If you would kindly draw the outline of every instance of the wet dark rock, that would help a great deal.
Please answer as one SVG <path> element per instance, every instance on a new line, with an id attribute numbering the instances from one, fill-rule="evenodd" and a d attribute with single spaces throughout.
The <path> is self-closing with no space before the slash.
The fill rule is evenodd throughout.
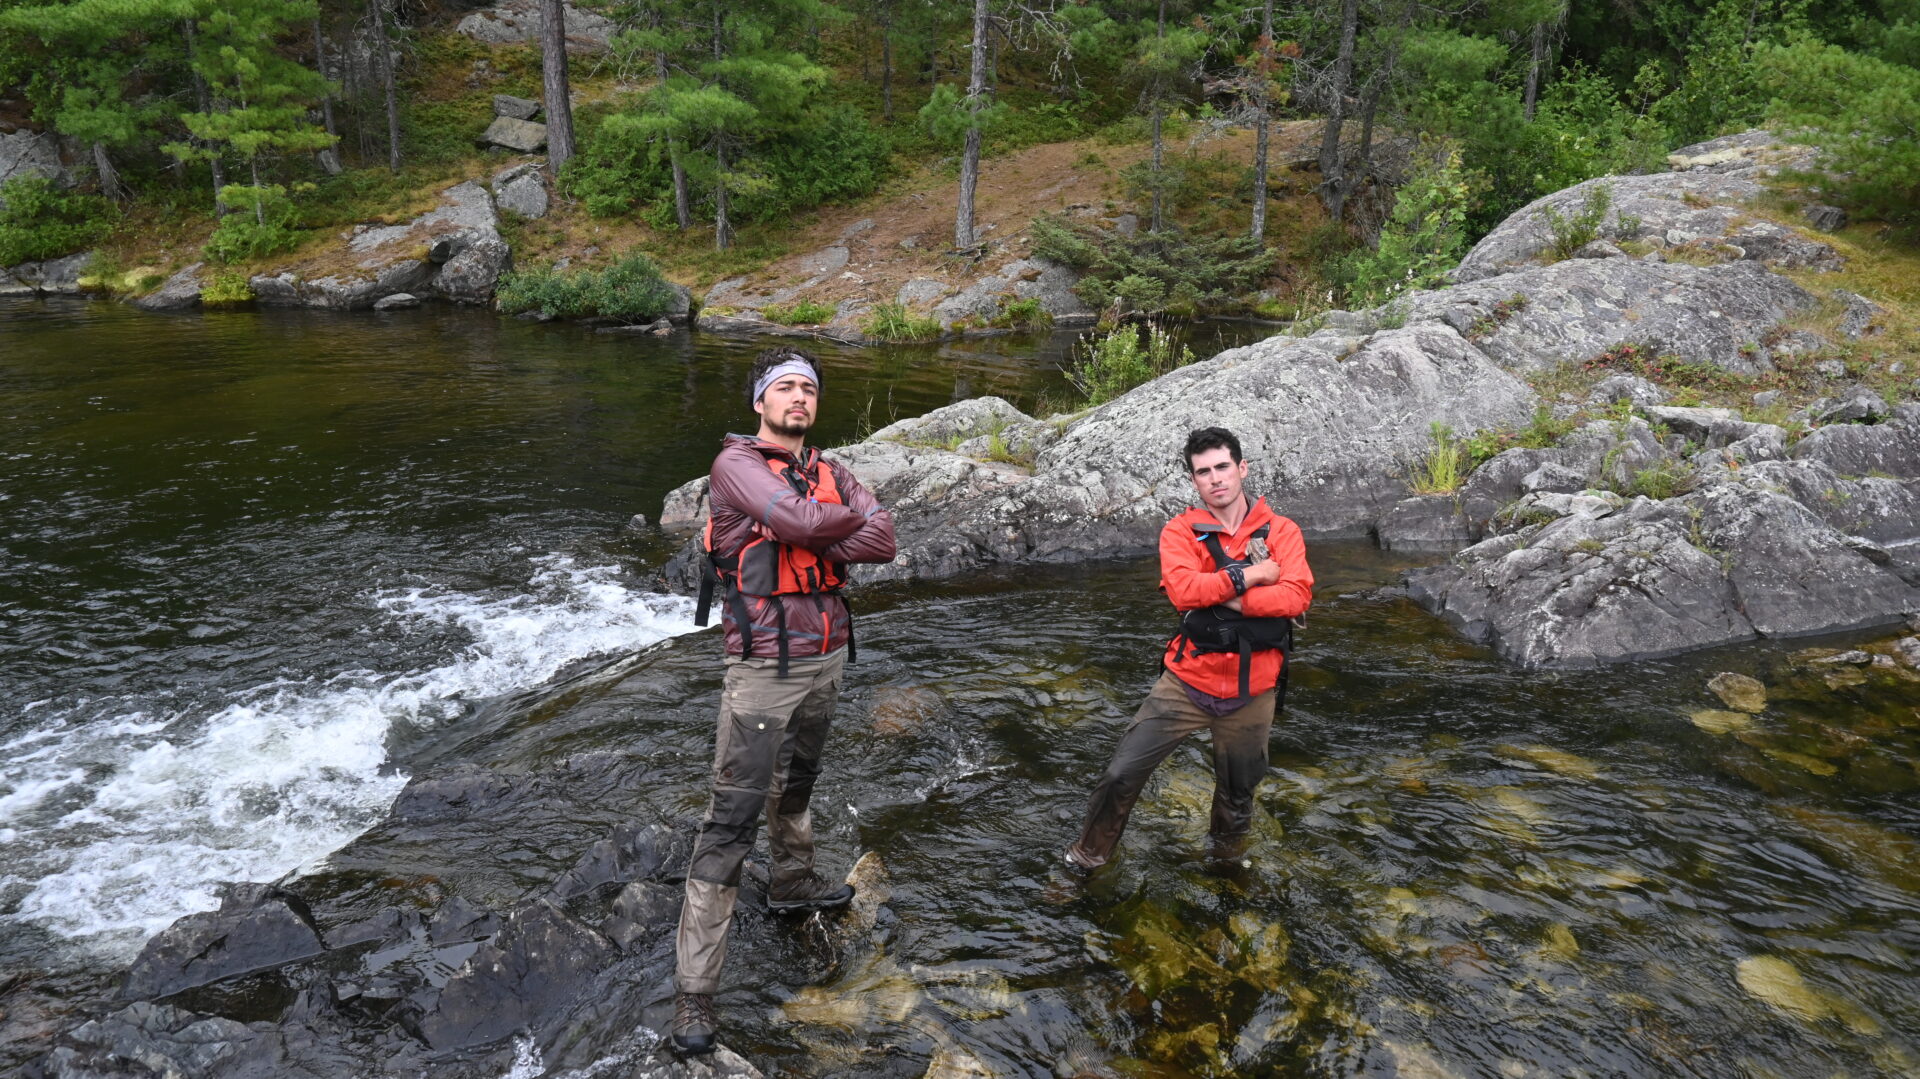
<path id="1" fill-rule="evenodd" d="M 9 268 L 7 272 L 19 285 L 31 287 L 32 291 L 43 294 L 78 294 L 81 290 L 80 279 L 88 264 L 92 262 L 95 252 L 84 251 L 57 258 L 17 265 Z"/>
<path id="2" fill-rule="evenodd" d="M 182 269 L 171 276 L 158 288 L 146 295 L 132 300 L 132 306 L 147 311 L 173 311 L 190 310 L 199 306 L 202 284 L 198 274 L 205 264 L 197 262 Z"/>
<path id="3" fill-rule="evenodd" d="M 454 896 L 433 913 L 426 923 L 427 938 L 435 944 L 479 940 L 491 936 L 501 928 L 501 919 L 492 912 L 474 906 L 460 896 Z"/>
<path id="4" fill-rule="evenodd" d="M 1875 659 L 1874 655 L 1863 650 L 1845 650 L 1816 660 L 1813 662 L 1836 665 L 1842 665 L 1865 666 L 1873 663 Z"/>
<path id="5" fill-rule="evenodd" d="M 421 1021 L 420 1034 L 437 1051 L 498 1042 L 563 1010 L 580 993 L 587 979 L 616 958 L 616 947 L 600 933 L 544 901 L 514 913 L 494 938 L 481 946 L 463 968 L 447 982 L 432 1010 Z"/>
<path id="6" fill-rule="evenodd" d="M 611 835 L 594 843 L 569 870 L 558 879 L 547 895 L 555 903 L 562 903 L 606 889 L 642 879 L 656 877 L 665 870 L 674 848 L 672 832 L 658 825 L 629 825 L 616 829 Z"/>
<path id="7" fill-rule="evenodd" d="M 337 927 L 325 934 L 326 947 L 331 950 L 345 949 L 372 942 L 393 942 L 405 939 L 422 924 L 418 910 L 395 907 L 387 907 L 368 918 Z"/>
<path id="8" fill-rule="evenodd" d="M 628 883 L 614 899 L 609 916 L 601 925 L 601 930 L 621 951 L 629 953 L 638 951 L 646 944 L 671 932 L 677 924 L 683 893 L 683 888 L 658 881 L 646 880 Z"/>
<path id="9" fill-rule="evenodd" d="M 421 303 L 419 298 L 410 293 L 401 292 L 386 296 L 374 302 L 372 306 L 373 310 L 382 311 L 417 308 Z"/>
<path id="10" fill-rule="evenodd" d="M 912 734 L 946 712 L 945 700 L 936 691 L 923 687 L 884 686 L 874 690 L 868 710 L 871 729 L 877 734 L 890 737 Z"/>
<path id="11" fill-rule="evenodd" d="M 56 1047 L 38 1067 L 50 1079 L 91 1079 L 97 1077 L 169 1079 L 217 1075 L 272 1076 L 281 1057 L 278 1036 L 228 1019 L 204 1016 L 164 1005 L 136 1002 L 112 1014 L 87 1022 L 61 1039 L 69 1044 Z"/>
<path id="12" fill-rule="evenodd" d="M 1416 551 L 1456 551 L 1472 543 L 1472 535 L 1458 502 L 1451 493 L 1407 498 L 1394 505 L 1378 525 L 1377 537 L 1380 547 L 1389 550 Z"/>
<path id="13" fill-rule="evenodd" d="M 449 819 L 460 819 L 492 812 L 492 807 L 507 798 L 515 789 L 511 780 L 500 773 L 475 765 L 462 765 L 409 782 L 387 813 L 390 820 L 414 824 Z"/>
<path id="14" fill-rule="evenodd" d="M 1735 672 L 1720 672 L 1708 681 L 1707 688 L 1729 708 L 1736 711 L 1757 714 L 1765 709 L 1768 697 L 1766 686 L 1753 677 Z"/>
<path id="15" fill-rule="evenodd" d="M 129 971 L 122 995 L 132 1000 L 162 997 L 227 978 L 277 967 L 321 954 L 326 948 L 305 902 L 296 895 L 268 885 L 230 885 L 218 910 L 183 917 L 147 943 Z"/>

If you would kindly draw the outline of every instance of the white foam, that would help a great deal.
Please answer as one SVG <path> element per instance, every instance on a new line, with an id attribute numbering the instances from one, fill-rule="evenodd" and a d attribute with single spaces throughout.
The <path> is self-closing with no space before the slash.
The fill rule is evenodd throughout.
<path id="1" fill-rule="evenodd" d="M 408 778 L 387 766 L 387 740 L 397 725 L 432 726 L 462 714 L 465 702 L 543 683 L 575 659 L 636 648 L 692 629 L 689 600 L 626 589 L 616 566 L 580 567 L 561 555 L 538 559 L 525 593 L 502 599 L 422 588 L 373 595 L 372 606 L 400 626 L 458 626 L 473 642 L 450 662 L 400 674 L 359 671 L 303 681 L 283 680 L 235 694 L 232 703 L 210 715 L 155 716 L 132 708 L 83 723 L 49 714 L 48 727 L 61 730 L 58 760 L 0 761 L 0 841 L 1 886 L 28 885 L 14 915 L 110 954 L 125 955 L 179 916 L 216 906 L 215 885 L 227 880 L 271 880 L 310 866 L 376 822 Z M 47 727 L 16 743 L 46 739 Z"/>

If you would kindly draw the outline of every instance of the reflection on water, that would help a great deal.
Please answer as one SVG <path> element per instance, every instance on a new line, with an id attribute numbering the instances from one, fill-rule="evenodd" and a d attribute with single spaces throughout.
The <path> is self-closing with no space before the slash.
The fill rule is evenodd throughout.
<path id="1" fill-rule="evenodd" d="M 828 870 L 873 853 L 863 872 L 888 895 L 858 918 L 775 921 L 743 899 L 720 1009 L 729 1042 L 778 1075 L 1898 1076 L 1920 1074 L 1920 720 L 1913 676 L 1887 665 L 1815 663 L 1797 641 L 1564 675 L 1518 672 L 1455 637 L 1396 589 L 1400 555 L 1325 543 L 1311 549 L 1321 585 L 1243 866 L 1202 857 L 1211 780 L 1203 745 L 1177 751 L 1149 786 L 1113 867 L 1084 883 L 1058 869 L 1090 785 L 1155 671 L 1170 620 L 1149 562 L 999 574 L 872 594 L 814 806 Z M 0 715 L 0 847 L 85 850 L 67 819 L 143 773 L 111 747 L 168 745 L 191 758 L 231 726 L 257 763 L 326 725 L 235 726 L 233 709 L 318 701 L 336 722 L 352 700 L 387 694 L 341 745 L 372 745 L 373 762 L 309 776 L 296 768 L 203 806 L 204 777 L 161 792 L 226 823 L 327 817 L 300 800 L 344 781 L 372 794 L 394 777 L 471 764 L 556 777 L 543 813 L 424 834 L 377 824 L 299 884 L 330 920 L 367 913 L 414 885 L 500 909 L 541 891 L 612 824 L 687 822 L 702 809 L 720 672 L 712 631 L 607 662 L 606 655 L 684 630 L 684 610 L 644 594 L 631 575 L 661 553 L 620 528 L 705 464 L 720 431 L 738 423 L 751 342 L 640 341 L 428 310 L 385 321 L 288 314 L 168 321 L 32 308 L 0 325 L 0 405 L 13 436 L 1 461 L 0 680 L 20 707 Z M 1024 403 L 1058 383 L 1031 347 L 992 341 L 965 348 L 835 352 L 829 388 L 908 416 L 964 392 L 1000 389 Z M 0 884 L 0 965 L 67 970 L 49 980 L 77 1001 L 105 985 L 51 920 L 26 920 L 33 880 Z M 1758 675 L 1771 694 L 1761 713 L 1728 713 L 1702 686 L 1719 669 Z M 631 1023 L 578 1050 L 592 1061 L 640 1038 Z M 0 1041 L 28 1037 L 17 1009 L 0 1019 Z"/>

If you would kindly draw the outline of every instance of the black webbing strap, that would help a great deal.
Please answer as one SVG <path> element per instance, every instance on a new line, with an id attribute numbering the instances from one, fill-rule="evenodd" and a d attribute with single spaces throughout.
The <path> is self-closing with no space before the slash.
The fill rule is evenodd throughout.
<path id="1" fill-rule="evenodd" d="M 847 613 L 847 659 L 849 663 L 857 661 L 857 650 L 855 638 L 853 612 L 843 593 L 840 598 Z"/>
<path id="2" fill-rule="evenodd" d="M 777 595 L 769 598 L 770 604 L 775 609 L 777 632 L 777 649 L 778 655 L 777 678 L 787 678 L 789 671 L 789 637 L 787 629 L 785 607 Z"/>
<path id="3" fill-rule="evenodd" d="M 714 590 L 715 577 L 710 564 L 702 572 L 697 598 L 693 624 L 702 627 L 708 626 Z"/>
<path id="4" fill-rule="evenodd" d="M 739 629 L 742 643 L 742 657 L 752 657 L 753 641 L 751 610 L 743 594 L 736 587 L 728 586 L 727 591 L 727 601 L 732 611 L 734 620 Z"/>
<path id="5" fill-rule="evenodd" d="M 1239 673 L 1238 694 L 1240 698 L 1246 698 L 1250 696 L 1250 672 L 1252 660 L 1252 647 L 1250 641 L 1242 637 L 1239 647 Z"/>

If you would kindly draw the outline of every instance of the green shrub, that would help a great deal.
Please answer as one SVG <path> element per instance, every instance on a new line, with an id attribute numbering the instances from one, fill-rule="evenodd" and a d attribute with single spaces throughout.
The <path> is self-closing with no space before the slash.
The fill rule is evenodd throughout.
<path id="1" fill-rule="evenodd" d="M 1589 188 L 1579 209 L 1570 215 L 1563 215 L 1550 205 L 1542 206 L 1538 212 L 1546 219 L 1551 235 L 1549 248 L 1556 259 L 1565 260 L 1600 235 L 1601 225 L 1611 204 L 1611 186 L 1604 183 L 1595 183 Z"/>
<path id="2" fill-rule="evenodd" d="M 80 251 L 102 239 L 112 226 L 110 203 L 98 196 L 63 191 L 41 176 L 19 177 L 0 185 L 0 203 L 0 266 L 60 257 Z"/>
<path id="3" fill-rule="evenodd" d="M 602 317 L 629 323 L 642 323 L 656 320 L 674 307 L 676 297 L 672 286 L 662 277 L 657 267 L 642 254 L 632 253 L 602 270 L 556 271 L 547 266 L 505 274 L 495 294 L 500 311 L 508 313 L 536 311 L 549 318 Z"/>
<path id="4" fill-rule="evenodd" d="M 245 275 L 230 270 L 213 274 L 201 291 L 200 299 L 203 307 L 227 307 L 243 305 L 251 302 L 256 298 Z"/>
<path id="5" fill-rule="evenodd" d="M 1124 325 L 1095 338 L 1090 345 L 1085 338 L 1076 344 L 1074 361 L 1067 373 L 1070 381 L 1083 395 L 1088 406 L 1101 404 L 1177 368 L 1195 362 L 1191 348 L 1176 343 L 1169 331 L 1150 321 L 1142 327 Z"/>
<path id="6" fill-rule="evenodd" d="M 1249 236 L 1235 235 L 1212 240 L 1190 239 L 1173 230 L 1125 237 L 1049 214 L 1035 218 L 1031 231 L 1035 255 L 1072 266 L 1084 274 L 1075 291 L 1093 307 L 1103 309 L 1116 304 L 1130 311 L 1152 314 L 1175 308 L 1238 307 L 1238 297 L 1255 290 L 1273 264 L 1273 255 Z"/>
<path id="7" fill-rule="evenodd" d="M 1377 248 L 1352 252 L 1331 275 L 1346 282 L 1350 301 L 1367 306 L 1378 304 L 1403 291 L 1436 285 L 1456 265 L 1466 245 L 1465 220 L 1471 192 L 1462 171 L 1459 151 L 1449 145 L 1434 153 L 1430 148 L 1420 154 L 1418 166 L 1397 192 L 1391 214 L 1382 228 Z"/>
<path id="8" fill-rule="evenodd" d="M 1029 330 L 1047 329 L 1053 325 L 1053 316 L 1046 309 L 1038 297 L 1004 298 L 994 316 L 989 320 L 989 324 L 998 328 Z"/>
<path id="9" fill-rule="evenodd" d="M 835 315 L 837 309 L 833 306 L 802 300 L 792 304 L 782 305 L 768 305 L 762 308 L 762 315 L 769 321 L 784 325 L 809 325 L 829 322 Z"/>
<path id="10" fill-rule="evenodd" d="M 943 331 L 941 323 L 935 318 L 916 315 L 900 303 L 884 303 L 876 306 L 860 324 L 861 333 L 876 340 L 886 342 L 913 342 L 930 340 L 939 337 Z"/>
<path id="11" fill-rule="evenodd" d="M 1466 448 L 1453 437 L 1452 428 L 1439 421 L 1434 421 L 1430 426 L 1431 446 L 1424 458 L 1415 466 L 1409 478 L 1413 491 L 1422 494 L 1451 493 L 1460 487 L 1470 467 Z"/>
<path id="12" fill-rule="evenodd" d="M 203 249 L 204 255 L 217 262 L 231 265 L 294 249 L 300 242 L 303 234 L 296 227 L 297 211 L 285 187 L 276 184 L 263 186 L 228 185 L 220 190 L 220 202 L 230 210 L 219 222 Z"/>
<path id="13" fill-rule="evenodd" d="M 1787 133 L 1820 148 L 1821 186 L 1857 213 L 1909 227 L 1920 227 L 1920 124 L 1920 70 L 1831 47 L 1809 43 L 1761 51 L 1760 66 L 1776 95 L 1772 116 Z"/>
<path id="14" fill-rule="evenodd" d="M 1678 460 L 1670 459 L 1637 471 L 1633 476 L 1623 493 L 1632 496 L 1643 496 L 1656 500 L 1662 500 L 1678 496 L 1692 489 L 1694 478 L 1690 468 Z"/>

